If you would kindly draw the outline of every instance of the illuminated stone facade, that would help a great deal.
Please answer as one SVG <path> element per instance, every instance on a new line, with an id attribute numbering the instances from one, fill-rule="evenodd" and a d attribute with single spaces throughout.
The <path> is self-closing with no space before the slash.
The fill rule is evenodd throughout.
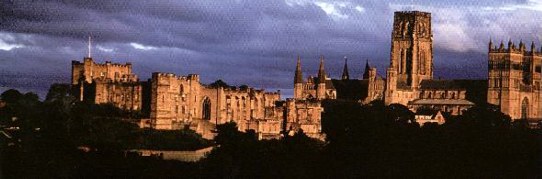
<path id="1" fill-rule="evenodd" d="M 72 86 L 76 94 L 75 95 L 81 100 L 87 100 L 92 101 L 98 104 L 102 104 L 109 103 L 113 104 L 117 107 L 128 110 L 142 110 L 143 106 L 142 98 L 143 86 L 139 81 L 136 75 L 132 73 L 132 67 L 130 63 L 122 64 L 112 63 L 106 60 L 105 64 L 98 64 L 93 61 L 92 58 L 85 58 L 82 63 L 78 61 L 72 61 Z"/>
<path id="2" fill-rule="evenodd" d="M 73 90 L 80 100 L 91 101 L 98 104 L 110 103 L 122 109 L 148 113 L 149 119 L 144 121 L 139 125 L 161 130 L 173 130 L 188 127 L 208 138 L 214 137 L 214 130 L 216 125 L 228 122 L 236 122 L 240 131 L 254 130 L 260 139 L 278 138 L 284 134 L 292 133 L 302 130 L 309 136 L 322 139 L 320 116 L 322 110 L 320 103 L 304 100 L 290 100 L 282 101 L 279 92 L 267 92 L 245 86 L 241 87 L 234 87 L 221 84 L 204 85 L 200 81 L 199 75 L 192 74 L 185 76 L 180 76 L 170 73 L 153 73 L 151 80 L 142 82 L 132 73 L 131 64 L 116 64 L 109 62 L 102 64 L 95 63 L 91 58 L 85 58 L 82 62 L 72 61 L 72 84 Z"/>
<path id="3" fill-rule="evenodd" d="M 477 80 L 437 80 L 433 79 L 433 37 L 431 27 L 431 13 L 415 11 L 406 11 L 404 12 L 395 12 L 393 28 L 391 36 L 390 67 L 388 68 L 386 77 L 385 104 L 389 104 L 398 103 L 409 107 L 412 111 L 416 111 L 420 108 L 427 108 L 434 109 L 449 113 L 453 115 L 458 115 L 464 110 L 474 105 L 474 103 L 467 99 L 467 92 L 468 84 L 475 83 Z"/>
<path id="4" fill-rule="evenodd" d="M 377 69 L 369 66 L 367 61 L 362 79 L 350 78 L 346 57 L 341 79 L 329 79 L 325 73 L 322 56 L 318 77 L 309 77 L 307 81 L 303 81 L 299 57 L 294 78 L 294 98 L 299 100 L 306 99 L 314 99 L 318 100 L 327 99 L 334 99 L 355 101 L 365 104 L 375 100 L 383 100 L 387 105 L 397 103 L 408 107 L 415 112 L 421 108 L 446 112 L 456 116 L 464 110 L 475 105 L 472 101 L 468 100 L 468 89 L 472 84 L 485 81 L 477 80 L 433 80 L 433 43 L 431 25 L 431 13 L 416 11 L 407 11 L 403 12 L 395 12 L 393 27 L 391 35 L 390 65 L 385 79 L 377 75 Z"/>
<path id="5" fill-rule="evenodd" d="M 540 101 L 541 93 L 540 89 L 542 78 L 542 53 L 536 48 L 533 42 L 528 50 L 525 44 L 521 41 L 517 47 L 513 42 L 509 41 L 507 47 L 501 42 L 498 47 L 489 41 L 488 64 L 488 88 L 487 93 L 488 103 L 500 106 L 500 110 L 504 113 L 510 115 L 512 119 L 523 119 L 538 120 L 542 118 L 541 99 Z"/>

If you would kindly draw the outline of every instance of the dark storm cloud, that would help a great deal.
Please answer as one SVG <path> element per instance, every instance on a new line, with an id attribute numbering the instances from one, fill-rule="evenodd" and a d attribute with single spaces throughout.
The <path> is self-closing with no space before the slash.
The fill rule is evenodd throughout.
<path id="1" fill-rule="evenodd" d="M 418 9 L 433 12 L 435 75 L 447 78 L 484 78 L 486 74 L 481 68 L 485 68 L 487 42 L 490 36 L 497 41 L 510 38 L 538 41 L 541 4 L 534 1 L 439 1 L 425 0 L 413 2 L 409 0 L 393 0 L 385 2 L 373 0 L 361 1 L 313 1 L 309 0 L 257 1 L 230 0 L 220 1 L 142 1 L 134 0 L 58 1 L 2 0 L 0 6 L 0 72 L 3 76 L 0 86 L 4 90 L 9 87 L 41 91 L 53 82 L 69 82 L 70 60 L 81 60 L 86 54 L 86 37 L 91 34 L 93 39 L 93 58 L 100 62 L 107 60 L 118 62 L 131 61 L 134 65 L 134 70 L 144 81 L 154 71 L 172 72 L 179 74 L 199 73 L 206 84 L 220 78 L 234 85 L 246 84 L 262 88 L 285 89 L 292 88 L 292 78 L 296 55 L 301 56 L 305 76 L 316 74 L 319 55 L 326 55 L 326 71 L 334 78 L 340 75 L 344 56 L 348 56 L 351 75 L 360 77 L 366 60 L 378 68 L 378 74 L 384 75 L 389 61 L 390 35 L 394 11 Z"/>

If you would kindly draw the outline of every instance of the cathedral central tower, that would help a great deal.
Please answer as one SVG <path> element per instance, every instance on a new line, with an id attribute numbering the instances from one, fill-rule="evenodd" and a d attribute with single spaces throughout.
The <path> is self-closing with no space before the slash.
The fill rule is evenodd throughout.
<path id="1" fill-rule="evenodd" d="M 391 48 L 390 67 L 397 71 L 397 83 L 405 85 L 412 88 L 418 88 L 418 87 L 422 79 L 432 79 L 433 71 L 433 56 L 431 22 L 431 14 L 429 13 L 416 11 L 403 11 L 394 13 L 394 21 L 391 39 Z"/>

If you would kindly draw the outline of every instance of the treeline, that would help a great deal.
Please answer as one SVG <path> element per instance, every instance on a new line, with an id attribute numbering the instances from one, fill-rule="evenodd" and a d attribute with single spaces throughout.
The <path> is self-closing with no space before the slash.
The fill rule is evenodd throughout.
<path id="1" fill-rule="evenodd" d="M 235 123 L 228 123 L 217 126 L 217 135 L 214 141 L 206 141 L 192 131 L 186 130 L 161 133 L 156 131 L 139 129 L 133 124 L 124 120 L 124 113 L 111 111 L 109 107 L 74 102 L 69 95 L 55 95 L 55 100 L 38 101 L 36 96 L 31 94 L 11 95 L 12 91 L 3 93 L 1 97 L 8 105 L 0 109 L 0 119 L 4 127 L 6 123 L 19 122 L 21 127 L 20 142 L 2 151 L 2 172 L 7 178 L 50 177 L 96 177 L 198 178 L 344 178 L 393 177 L 496 178 L 531 178 L 542 177 L 542 135 L 540 130 L 529 129 L 524 121 L 513 121 L 494 106 L 484 105 L 473 107 L 460 116 L 448 116 L 445 125 L 426 124 L 421 127 L 415 122 L 414 114 L 402 105 L 385 105 L 378 101 L 362 106 L 357 103 L 334 101 L 323 101 L 325 111 L 322 115 L 323 130 L 326 134 L 326 141 L 320 141 L 309 138 L 301 131 L 292 136 L 287 135 L 279 140 L 257 140 L 257 136 L 253 131 L 239 132 Z M 127 158 L 117 151 L 134 146 L 140 147 L 161 146 L 165 149 L 180 148 L 195 148 L 212 144 L 218 146 L 203 160 L 196 163 L 187 163 L 146 158 Z M 86 154 L 73 149 L 83 145 L 89 146 L 97 150 Z M 13 121 L 7 114 L 15 114 L 20 119 Z"/>
<path id="2" fill-rule="evenodd" d="M 115 170 L 126 170 L 125 175 L 131 165 L 142 166 L 143 160 L 124 158 L 124 151 L 130 149 L 183 150 L 194 150 L 213 145 L 212 141 L 204 139 L 198 134 L 191 130 L 160 131 L 148 129 L 140 129 L 136 122 L 139 115 L 139 111 L 125 111 L 117 108 L 112 105 L 98 105 L 79 101 L 69 94 L 69 85 L 53 85 L 44 101 L 40 101 L 37 95 L 30 93 L 23 94 L 16 90 L 8 90 L 1 94 L 0 117 L 0 178 L 35 178 L 78 177 L 84 173 L 95 175 L 107 174 L 116 174 Z M 104 169 L 104 173 L 99 173 L 100 169 Z M 153 162 L 146 159 L 144 163 Z"/>

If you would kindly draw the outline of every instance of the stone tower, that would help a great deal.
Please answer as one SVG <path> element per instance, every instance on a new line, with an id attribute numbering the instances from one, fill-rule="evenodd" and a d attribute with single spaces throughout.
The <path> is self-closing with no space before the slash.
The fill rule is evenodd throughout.
<path id="1" fill-rule="evenodd" d="M 324 68 L 324 58 L 322 55 L 320 58 L 320 62 L 318 74 L 318 79 L 316 89 L 316 98 L 319 99 L 325 99 L 326 97 L 326 88 L 325 90 L 326 84 L 326 76 Z"/>
<path id="2" fill-rule="evenodd" d="M 304 98 L 303 95 L 303 77 L 302 75 L 300 58 L 298 55 L 297 62 L 294 78 L 294 99 L 300 99 Z"/>
<path id="3" fill-rule="evenodd" d="M 431 21 L 431 14 L 426 12 L 412 11 L 395 12 L 394 21 L 391 39 L 391 48 L 390 67 L 397 71 L 397 82 L 405 85 L 414 89 L 417 89 L 422 79 L 432 79 L 433 71 L 432 67 L 433 59 Z"/>

